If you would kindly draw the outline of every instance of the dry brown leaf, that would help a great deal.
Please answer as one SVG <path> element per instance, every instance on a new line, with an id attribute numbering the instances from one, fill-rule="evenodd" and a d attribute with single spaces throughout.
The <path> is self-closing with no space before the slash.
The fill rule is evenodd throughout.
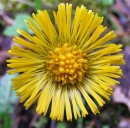
<path id="1" fill-rule="evenodd" d="M 128 16 L 130 15 L 129 10 L 129 4 L 127 3 L 130 3 L 130 2 L 127 2 L 130 0 L 124 0 L 126 1 L 120 0 L 114 0 L 116 1 L 114 5 L 114 8 L 118 10 L 119 12 L 123 13 Z"/>
<path id="2" fill-rule="evenodd" d="M 116 85 L 114 89 L 114 91 L 112 97 L 114 102 L 117 103 L 121 103 L 125 104 L 128 108 L 130 111 L 130 97 L 126 97 L 124 93 L 121 91 L 121 87 L 117 85 Z"/>
<path id="3" fill-rule="evenodd" d="M 110 17 L 114 24 L 116 24 L 117 28 L 118 26 L 118 31 L 123 32 L 123 27 L 120 22 L 118 18 L 111 13 L 110 12 Z"/>
<path id="4" fill-rule="evenodd" d="M 120 122 L 119 121 L 118 128 L 130 128 L 130 118 L 126 119 L 122 119 Z"/>

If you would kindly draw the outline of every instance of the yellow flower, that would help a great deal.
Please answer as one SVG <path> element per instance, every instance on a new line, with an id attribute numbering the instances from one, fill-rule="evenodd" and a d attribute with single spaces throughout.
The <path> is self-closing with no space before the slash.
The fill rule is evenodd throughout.
<path id="1" fill-rule="evenodd" d="M 58 120 L 62 121 L 65 114 L 67 119 L 71 121 L 73 117 L 76 119 L 79 117 L 85 117 L 88 113 L 84 104 L 85 100 L 94 114 L 99 113 L 99 111 L 95 102 L 95 101 L 101 106 L 105 104 L 104 98 L 108 100 L 110 95 L 112 94 L 112 90 L 111 86 L 120 83 L 114 78 L 119 78 L 122 74 L 119 64 L 124 64 L 123 55 L 121 54 L 115 54 L 121 51 L 122 44 L 117 45 L 113 43 L 106 43 L 116 37 L 113 31 L 105 32 L 107 27 L 101 25 L 103 21 L 103 17 L 99 17 L 98 14 L 94 14 L 91 10 L 87 10 L 85 6 L 77 7 L 73 19 L 72 16 L 72 4 L 64 4 L 62 3 L 58 5 L 58 11 L 53 13 L 55 21 L 54 26 L 46 10 L 42 11 L 39 10 L 37 14 L 32 14 L 33 20 L 30 18 L 25 22 L 29 28 L 33 31 L 34 35 L 31 35 L 25 31 L 18 29 L 17 32 L 25 38 L 14 36 L 14 41 L 24 47 L 15 46 L 8 52 L 11 54 L 11 58 L 7 62 L 11 64 L 7 66 L 14 69 L 8 71 L 10 74 L 21 73 L 18 77 L 12 79 L 13 87 L 16 91 L 18 96 L 20 96 L 20 100 L 21 102 L 25 101 L 24 105 L 27 109 L 38 99 L 37 107 L 36 109 L 37 113 L 46 115 L 48 111 L 49 105 L 51 108 L 50 117 L 54 120 Z"/>

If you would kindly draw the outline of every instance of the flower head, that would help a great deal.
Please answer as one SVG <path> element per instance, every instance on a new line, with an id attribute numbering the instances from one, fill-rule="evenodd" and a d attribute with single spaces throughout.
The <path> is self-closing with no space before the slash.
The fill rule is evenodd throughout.
<path id="1" fill-rule="evenodd" d="M 25 101 L 24 106 L 28 109 L 37 99 L 38 101 L 36 111 L 40 114 L 46 114 L 50 105 L 51 107 L 50 117 L 55 120 L 60 120 L 61 122 L 64 118 L 64 115 L 66 115 L 67 120 L 72 120 L 73 116 L 76 119 L 82 116 L 87 116 L 88 112 L 84 104 L 84 99 L 94 114 L 99 113 L 95 100 L 101 106 L 105 104 L 104 98 L 108 100 L 110 95 L 112 94 L 112 90 L 111 86 L 120 83 L 114 78 L 119 78 L 122 74 L 119 64 L 124 64 L 123 55 L 121 54 L 115 54 L 121 51 L 122 44 L 106 43 L 116 37 L 113 31 L 108 32 L 104 33 L 107 27 L 101 25 L 103 21 L 103 17 L 99 17 L 98 14 L 94 14 L 91 10 L 87 10 L 84 6 L 77 7 L 73 19 L 72 16 L 72 4 L 58 4 L 58 11 L 53 13 L 55 21 L 55 25 L 54 26 L 46 10 L 42 11 L 38 11 L 37 15 L 32 14 L 33 19 L 29 18 L 25 22 L 29 28 L 33 31 L 34 35 L 31 35 L 25 31 L 18 29 L 17 32 L 25 38 L 17 36 L 14 37 L 14 41 L 24 47 L 15 46 L 8 52 L 11 54 L 11 58 L 6 62 L 10 63 L 7 66 L 14 69 L 8 71 L 11 74 L 16 73 L 20 73 L 20 75 L 12 80 L 13 86 L 17 93 L 20 97 L 21 102 Z"/>

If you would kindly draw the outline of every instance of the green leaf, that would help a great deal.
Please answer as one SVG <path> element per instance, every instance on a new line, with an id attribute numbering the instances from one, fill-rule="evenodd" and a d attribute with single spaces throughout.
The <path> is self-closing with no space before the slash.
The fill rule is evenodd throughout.
<path id="1" fill-rule="evenodd" d="M 64 122 L 58 122 L 57 127 L 58 128 L 66 128 L 66 126 Z"/>
<path id="2" fill-rule="evenodd" d="M 15 91 L 12 90 L 12 88 L 11 79 L 17 76 L 19 74 L 10 75 L 6 74 L 1 78 L 0 83 L 0 119 L 3 123 L 2 124 L 2 128 L 11 128 L 13 124 L 13 118 L 12 120 L 11 114 L 13 113 L 14 109 L 13 103 L 14 104 L 16 102 L 17 98 Z"/>
<path id="3" fill-rule="evenodd" d="M 77 121 L 77 127 L 75 128 L 83 128 L 83 118 L 78 118 Z"/>
<path id="4" fill-rule="evenodd" d="M 27 26 L 24 22 L 24 20 L 26 20 L 30 17 L 32 17 L 28 14 L 24 14 L 23 13 L 16 15 L 15 20 L 15 24 L 4 29 L 3 33 L 5 36 L 9 36 L 20 35 L 15 31 L 19 28 L 30 33 L 31 35 L 33 33 Z"/>
<path id="5" fill-rule="evenodd" d="M 41 116 L 38 121 L 35 122 L 33 126 L 37 128 L 42 128 L 44 124 L 45 125 L 48 121 L 47 118 L 42 116 Z"/>
<path id="6" fill-rule="evenodd" d="M 12 113 L 13 111 L 13 105 L 16 101 L 17 99 L 17 95 L 16 97 L 15 91 L 12 90 L 12 88 L 11 79 L 17 76 L 19 74 L 10 75 L 6 74 L 1 78 L 0 83 L 0 113 L 6 113 L 4 112 L 8 113 Z"/>
<path id="7" fill-rule="evenodd" d="M 5 29 L 4 28 L 3 34 L 6 36 L 11 36 L 18 35 L 17 31 L 16 33 L 17 27 L 13 26 L 10 26 L 8 27 Z"/>
<path id="8" fill-rule="evenodd" d="M 15 20 L 16 24 L 19 24 L 20 26 L 20 23 L 23 23 L 25 19 L 26 20 L 29 19 L 27 18 L 31 16 L 28 14 L 21 13 L 21 14 L 16 15 Z"/>
<path id="9" fill-rule="evenodd" d="M 105 6 L 111 6 L 114 2 L 114 0 L 102 0 L 102 4 Z"/>
<path id="10" fill-rule="evenodd" d="M 103 125 L 103 127 L 101 128 L 111 128 L 107 125 Z"/>
<path id="11" fill-rule="evenodd" d="M 35 2 L 35 11 L 40 10 L 42 10 L 42 0 L 37 0 L 33 1 Z"/>
<path id="12" fill-rule="evenodd" d="M 6 113 L 0 113 L 0 119 L 2 122 L 2 128 L 12 128 L 13 124 L 13 120 L 10 114 Z"/>

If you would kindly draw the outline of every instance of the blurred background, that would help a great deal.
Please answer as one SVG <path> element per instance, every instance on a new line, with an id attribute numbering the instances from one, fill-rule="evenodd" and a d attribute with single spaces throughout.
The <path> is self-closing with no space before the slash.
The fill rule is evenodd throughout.
<path id="1" fill-rule="evenodd" d="M 0 0 L 0 128 L 130 128 L 130 68 L 130 0 Z M 25 30 L 31 34 L 31 32 L 26 26 L 23 21 L 29 17 L 33 12 L 36 13 L 38 9 L 42 10 L 46 9 L 53 20 L 52 10 L 57 10 L 57 6 L 60 2 L 69 3 L 73 3 L 73 10 L 76 6 L 85 5 L 89 9 L 93 10 L 94 12 L 99 14 L 99 16 L 103 16 L 104 20 L 103 25 L 108 26 L 108 30 L 114 30 L 118 37 L 112 42 L 119 44 L 123 44 L 123 48 L 124 58 L 126 62 L 126 65 L 121 67 L 123 70 L 124 76 L 119 80 L 121 85 L 115 85 L 113 89 L 114 89 L 114 93 L 111 97 L 111 101 L 106 101 L 106 103 L 103 107 L 99 109 L 101 113 L 94 116 L 88 108 L 90 114 L 84 118 L 80 118 L 71 122 L 64 120 L 64 122 L 56 122 L 51 120 L 48 114 L 46 117 L 39 115 L 35 112 L 36 104 L 33 104 L 31 108 L 26 111 L 23 106 L 23 104 L 19 102 L 18 98 L 13 90 L 12 91 L 11 79 L 19 74 L 12 75 L 8 75 L 6 72 L 8 69 L 6 65 L 6 61 L 9 57 L 9 54 L 6 52 L 15 44 L 12 39 L 14 35 L 19 35 L 15 32 L 17 28 L 22 28 L 20 29 Z"/>

